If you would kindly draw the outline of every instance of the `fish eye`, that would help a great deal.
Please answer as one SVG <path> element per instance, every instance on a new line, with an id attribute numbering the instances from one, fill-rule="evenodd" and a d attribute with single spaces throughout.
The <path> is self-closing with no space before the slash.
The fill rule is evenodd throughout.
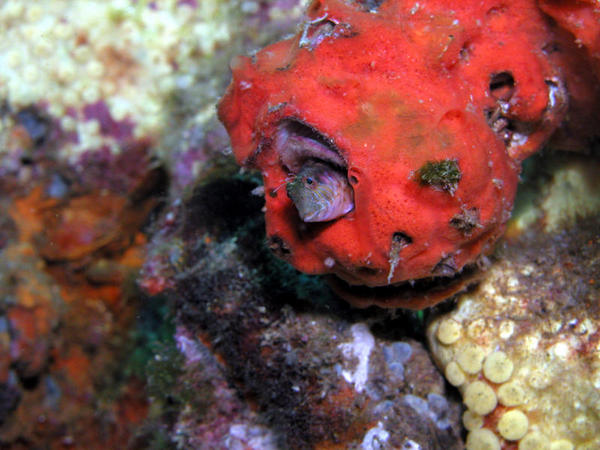
<path id="1" fill-rule="evenodd" d="M 313 184 L 313 179 L 310 177 L 306 177 L 305 180 L 306 184 L 311 185 Z"/>

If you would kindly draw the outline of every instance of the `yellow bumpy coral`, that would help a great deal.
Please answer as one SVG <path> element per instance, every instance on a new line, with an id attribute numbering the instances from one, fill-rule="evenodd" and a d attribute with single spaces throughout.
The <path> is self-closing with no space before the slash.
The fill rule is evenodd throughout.
<path id="1" fill-rule="evenodd" d="M 557 242 L 550 242 L 550 250 L 541 249 L 537 243 L 528 248 L 511 250 L 487 272 L 485 279 L 475 291 L 461 296 L 454 311 L 435 318 L 428 327 L 428 338 L 435 360 L 449 382 L 460 390 L 467 408 L 463 416 L 463 423 L 468 432 L 466 446 L 468 450 L 497 449 L 516 444 L 520 450 L 600 448 L 600 375 L 599 310 L 595 274 L 567 270 L 573 267 L 572 253 L 568 251 L 569 245 L 585 249 L 597 259 L 599 238 L 580 237 L 576 228 L 570 243 L 561 250 L 556 249 Z M 586 289 L 574 290 L 576 284 Z"/>

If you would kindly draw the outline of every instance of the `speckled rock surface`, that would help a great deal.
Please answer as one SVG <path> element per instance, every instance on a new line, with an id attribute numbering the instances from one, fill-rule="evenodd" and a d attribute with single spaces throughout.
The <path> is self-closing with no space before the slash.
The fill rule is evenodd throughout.
<path id="1" fill-rule="evenodd" d="M 466 443 L 468 449 L 499 448 L 542 449 L 591 449 L 600 447 L 600 359 L 599 355 L 600 285 L 600 241 L 599 216 L 592 216 L 570 227 L 546 233 L 539 229 L 533 229 L 514 240 L 509 240 L 498 253 L 498 260 L 491 268 L 478 288 L 459 297 L 456 309 L 433 320 L 428 329 L 429 342 L 434 357 L 449 382 L 460 389 L 467 409 L 463 415 L 463 423 L 469 432 Z"/>
<path id="2" fill-rule="evenodd" d="M 220 371 L 237 395 L 251 400 L 259 423 L 268 426 L 274 440 L 274 448 L 407 448 L 462 448 L 460 414 L 457 399 L 448 393 L 442 376 L 435 368 L 423 344 L 414 339 L 420 323 L 412 313 L 398 313 L 396 318 L 379 310 L 355 312 L 332 295 L 320 280 L 299 275 L 276 260 L 255 236 L 262 225 L 260 218 L 260 199 L 249 194 L 251 183 L 218 178 L 197 188 L 186 208 L 182 223 L 189 224 L 180 235 L 188 242 L 181 257 L 184 267 L 178 273 L 174 293 L 177 303 L 178 338 L 197 346 L 207 346 L 221 363 Z M 202 437 L 207 448 L 226 448 L 227 430 L 207 432 L 184 414 L 177 423 L 178 435 L 188 446 Z M 256 222 L 247 230 L 217 226 L 237 203 L 255 206 L 254 215 Z M 203 214 L 208 194 L 231 203 L 223 205 L 210 216 Z M 247 433 L 250 426 L 240 418 L 226 424 L 229 428 L 243 424 Z"/>

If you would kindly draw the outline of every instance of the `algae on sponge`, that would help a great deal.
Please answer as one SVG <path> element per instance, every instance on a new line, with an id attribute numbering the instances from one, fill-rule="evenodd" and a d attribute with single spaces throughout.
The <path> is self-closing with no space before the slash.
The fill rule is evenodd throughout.
<path id="1" fill-rule="evenodd" d="M 418 177 L 421 184 L 430 185 L 441 189 L 453 195 L 462 176 L 460 169 L 456 160 L 449 159 L 438 161 L 427 161 L 417 172 Z"/>

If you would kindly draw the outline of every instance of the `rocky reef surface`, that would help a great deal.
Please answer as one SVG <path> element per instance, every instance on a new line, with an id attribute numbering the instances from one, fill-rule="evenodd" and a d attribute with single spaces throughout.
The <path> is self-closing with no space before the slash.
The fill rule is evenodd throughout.
<path id="1" fill-rule="evenodd" d="M 235 54 L 253 51 L 295 29 L 304 6 L 292 0 L 228 2 L 214 1 L 45 1 L 34 4 L 9 0 L 0 5 L 0 67 L 0 132 L 0 418 L 0 449 L 53 448 L 190 448 L 211 449 L 346 448 L 369 449 L 597 448 L 600 417 L 598 342 L 598 315 L 600 255 L 598 158 L 591 155 L 547 153 L 526 161 L 516 207 L 506 235 L 481 271 L 481 282 L 466 292 L 424 312 L 350 308 L 318 277 L 304 276 L 273 256 L 264 236 L 263 195 L 258 175 L 238 170 L 229 151 L 227 135 L 216 120 L 214 105 L 229 80 L 227 61 Z"/>

